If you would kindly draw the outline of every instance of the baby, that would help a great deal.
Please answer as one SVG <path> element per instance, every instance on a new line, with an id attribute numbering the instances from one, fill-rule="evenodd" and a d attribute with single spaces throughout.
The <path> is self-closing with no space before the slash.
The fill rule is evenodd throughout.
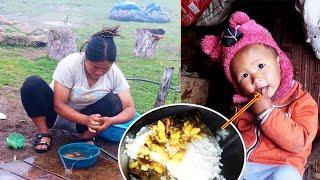
<path id="1" fill-rule="evenodd" d="M 202 41 L 201 45 L 203 50 L 206 54 L 210 55 L 213 60 L 221 60 L 228 80 L 235 86 L 236 93 L 233 97 L 233 102 L 239 107 L 245 105 L 253 96 L 257 92 L 262 94 L 261 98 L 248 110 L 239 117 L 235 123 L 241 134 L 245 143 L 247 161 L 241 179 L 252 179 L 256 180 L 269 179 L 288 179 L 292 180 L 301 179 L 303 175 L 305 166 L 312 147 L 312 142 L 316 135 L 318 128 L 318 108 L 316 103 L 308 92 L 303 90 L 301 84 L 293 79 L 293 69 L 290 61 L 283 51 L 279 48 L 269 32 L 263 27 L 252 20 L 244 12 L 236 12 L 230 17 L 229 24 L 229 28 L 225 30 L 221 37 L 210 35 L 205 37 Z"/>

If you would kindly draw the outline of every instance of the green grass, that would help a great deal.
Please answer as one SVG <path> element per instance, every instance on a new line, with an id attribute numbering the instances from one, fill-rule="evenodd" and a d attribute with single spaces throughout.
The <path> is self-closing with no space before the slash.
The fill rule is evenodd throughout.
<path id="1" fill-rule="evenodd" d="M 4 32 L 9 33 L 15 32 L 19 32 L 18 28 L 14 27 L 16 26 L 11 25 L 7 25 L 4 30 Z"/>
<path id="2" fill-rule="evenodd" d="M 21 48 L 13 48 L 1 46 L 0 51 L 0 87 L 5 85 L 14 87 L 19 88 L 24 80 L 31 75 L 38 75 L 45 79 L 49 84 L 52 79 L 51 77 L 54 69 L 57 63 L 57 62 L 47 57 L 42 57 L 32 61 L 20 55 Z"/>
<path id="3" fill-rule="evenodd" d="M 66 0 L 32 0 L 28 1 L 22 0 L 17 0 L 15 1 L 6 1 L 0 4 L 1 14 L 7 14 L 11 16 L 13 14 L 20 19 L 41 25 L 45 16 L 48 21 L 62 21 L 64 16 L 68 16 L 70 23 L 76 26 L 72 29 L 78 34 L 78 47 L 90 37 L 94 33 L 100 30 L 104 26 L 109 26 L 120 25 L 121 29 L 121 34 L 125 39 L 118 38 L 116 39 L 119 52 L 125 58 L 130 58 L 132 55 L 132 48 L 134 43 L 136 30 L 138 28 L 163 28 L 166 32 L 165 38 L 160 41 L 157 50 L 156 59 L 167 60 L 180 60 L 180 36 L 181 32 L 180 25 L 180 1 L 160 0 L 139 0 L 132 1 L 144 6 L 149 3 L 154 2 L 158 5 L 160 5 L 163 10 L 169 13 L 171 20 L 169 23 L 159 24 L 151 23 L 129 22 L 122 22 L 109 19 L 108 16 L 113 4 L 120 1 L 114 0 L 105 1 L 101 0 L 96 0 L 86 1 L 82 0 L 78 1 Z"/>
<path id="4" fill-rule="evenodd" d="M 116 21 L 108 19 L 108 14 L 116 0 L 105 1 L 99 0 L 86 1 L 82 0 L 76 1 L 66 0 L 62 1 L 44 0 L 31 0 L 29 1 L 21 0 L 15 1 L 5 1 L 0 4 L 0 14 L 15 16 L 19 18 L 25 17 L 25 21 L 36 22 L 40 24 L 44 21 L 61 21 L 64 16 L 68 16 L 70 23 L 74 24 L 73 30 L 77 33 L 77 41 L 78 47 L 94 33 L 98 31 L 104 26 L 109 26 L 120 25 L 121 29 L 120 34 L 125 38 L 115 38 L 118 50 L 117 64 L 123 72 L 126 77 L 143 78 L 159 82 L 163 74 L 165 67 L 172 66 L 175 68 L 171 86 L 175 87 L 179 85 L 180 51 L 180 10 L 176 10 L 180 8 L 180 2 L 167 0 L 163 1 L 157 0 L 153 1 L 141 0 L 135 2 L 141 5 L 145 5 L 151 2 L 154 2 L 170 14 L 171 22 L 164 24 L 125 22 Z M 5 85 L 19 88 L 23 82 L 25 78 L 31 75 L 38 75 L 42 77 L 49 83 L 52 79 L 51 77 L 57 62 L 45 56 L 34 60 L 29 60 L 21 52 L 23 47 L 15 48 L 4 46 L 0 46 L 0 88 Z M 163 28 L 166 32 L 165 37 L 159 41 L 154 59 L 146 59 L 133 57 L 133 47 L 137 28 Z M 151 109 L 154 105 L 159 87 L 158 85 L 137 81 L 129 81 L 131 88 L 131 92 L 135 102 L 138 112 L 142 113 Z M 180 94 L 177 95 L 172 89 L 169 92 L 167 103 L 173 103 L 175 96 L 180 102 Z M 10 27 L 7 31 L 13 31 L 14 27 Z"/>

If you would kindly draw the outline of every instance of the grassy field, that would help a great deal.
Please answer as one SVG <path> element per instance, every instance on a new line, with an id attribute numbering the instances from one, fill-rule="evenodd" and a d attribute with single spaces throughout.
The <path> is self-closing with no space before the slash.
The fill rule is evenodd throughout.
<path id="1" fill-rule="evenodd" d="M 180 7 L 180 1 L 159 1 L 161 0 L 152 1 L 159 5 L 170 14 L 171 22 L 164 24 L 143 23 L 131 22 L 121 22 L 108 19 L 108 14 L 113 4 L 119 1 L 100 1 L 96 0 L 90 1 L 86 1 L 82 0 L 78 1 L 64 0 L 65 1 L 36 0 L 22 1 L 1 1 L 0 6 L 0 15 L 5 15 L 9 20 L 12 19 L 36 26 L 36 24 L 41 25 L 41 22 L 50 21 L 61 21 L 64 16 L 68 16 L 73 29 L 77 34 L 77 41 L 78 47 L 94 33 L 99 30 L 104 26 L 109 26 L 120 25 L 121 29 L 121 35 L 125 38 L 115 38 L 118 49 L 118 53 L 117 64 L 121 69 L 127 78 L 142 78 L 160 82 L 165 67 L 172 66 L 175 68 L 171 86 L 179 86 L 180 50 L 180 11 L 176 10 Z M 57 62 L 45 56 L 30 60 L 21 52 L 31 50 L 30 48 L 0 46 L 0 88 L 4 86 L 10 86 L 19 88 L 25 78 L 31 75 L 38 75 L 44 78 L 49 83 L 52 79 L 52 74 Z M 162 28 L 166 31 L 165 38 L 160 40 L 156 51 L 156 55 L 154 59 L 146 59 L 136 58 L 132 56 L 135 33 L 137 28 Z M 129 81 L 131 88 L 132 94 L 136 104 L 138 112 L 142 113 L 147 111 L 153 107 L 159 87 L 158 85 L 135 81 Z M 170 91 L 167 103 L 172 103 L 175 95 L 180 102 L 180 94 L 176 95 L 173 91 Z M 145 5 L 151 2 L 146 0 L 136 1 L 139 5 Z"/>

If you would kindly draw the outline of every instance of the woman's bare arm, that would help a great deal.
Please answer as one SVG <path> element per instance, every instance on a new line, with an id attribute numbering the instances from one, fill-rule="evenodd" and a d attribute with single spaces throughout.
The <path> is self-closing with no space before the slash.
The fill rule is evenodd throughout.
<path id="1" fill-rule="evenodd" d="M 56 80 L 54 83 L 54 108 L 57 114 L 65 119 L 81 124 L 86 125 L 88 124 L 89 117 L 86 115 L 82 114 L 78 112 L 69 105 L 68 102 L 71 90 L 71 89 L 65 87 L 58 82 Z"/>
<path id="2" fill-rule="evenodd" d="M 101 129 L 96 129 L 99 131 L 103 130 L 107 128 L 111 125 L 113 124 L 124 123 L 128 121 L 134 117 L 135 113 L 136 112 L 134 103 L 131 95 L 129 90 L 127 90 L 117 94 L 119 97 L 121 101 L 122 105 L 122 111 L 117 115 L 113 117 L 103 117 L 104 121 L 105 121 L 103 125 L 99 128 Z"/>

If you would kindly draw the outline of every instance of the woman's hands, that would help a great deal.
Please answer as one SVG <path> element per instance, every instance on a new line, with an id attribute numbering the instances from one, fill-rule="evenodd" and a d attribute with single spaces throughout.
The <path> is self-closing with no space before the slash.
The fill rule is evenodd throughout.
<path id="1" fill-rule="evenodd" d="M 101 115 L 99 114 L 93 114 L 89 116 L 88 117 L 87 126 L 89 131 L 93 133 L 97 133 L 102 131 L 106 129 L 112 124 L 111 119 L 110 117 L 101 117 Z"/>
<path id="2" fill-rule="evenodd" d="M 265 87 L 263 90 L 262 88 L 261 95 L 262 95 L 259 100 L 255 102 L 252 106 L 252 110 L 256 115 L 260 115 L 262 113 L 266 110 L 272 107 L 272 102 L 270 97 L 269 97 L 267 93 L 267 89 Z"/>
<path id="3" fill-rule="evenodd" d="M 98 128 L 99 127 L 100 127 L 102 122 L 101 122 L 100 118 L 101 120 L 101 115 L 99 114 L 91 114 L 93 115 L 89 115 L 87 118 L 87 126 L 89 131 L 93 133 L 96 133 Z"/>

